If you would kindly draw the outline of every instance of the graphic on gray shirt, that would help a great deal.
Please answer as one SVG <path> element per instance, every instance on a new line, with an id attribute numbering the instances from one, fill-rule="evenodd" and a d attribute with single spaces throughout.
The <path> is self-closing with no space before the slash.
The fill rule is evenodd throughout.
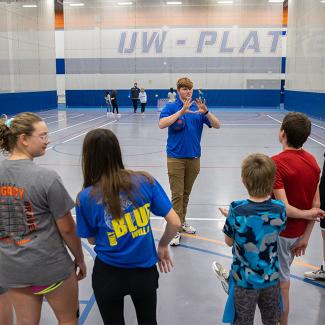
<path id="1" fill-rule="evenodd" d="M 56 226 L 56 220 L 62 217 L 74 207 L 74 203 L 64 187 L 56 172 L 38 166 L 29 160 L 6 160 L 0 163 L 0 285 L 4 287 L 23 287 L 33 285 L 49 285 L 67 278 L 75 268 Z"/>

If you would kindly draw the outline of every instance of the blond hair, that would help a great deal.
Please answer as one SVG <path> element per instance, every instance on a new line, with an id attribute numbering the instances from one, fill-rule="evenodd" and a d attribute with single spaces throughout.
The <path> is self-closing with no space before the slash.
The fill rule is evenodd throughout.
<path id="1" fill-rule="evenodd" d="M 17 141 L 18 136 L 22 134 L 31 135 L 34 131 L 34 123 L 39 122 L 44 120 L 36 114 L 29 112 L 25 112 L 17 115 L 8 122 L 5 118 L 0 119 L 0 150 L 4 153 L 10 153 L 15 148 Z"/>
<path id="2" fill-rule="evenodd" d="M 271 194 L 272 192 L 275 179 L 276 168 L 275 164 L 271 158 L 263 154 L 257 153 L 256 154 L 252 154 L 245 158 L 242 163 L 242 168 L 241 173 L 242 181 L 250 195 L 256 197 L 265 197 Z"/>
<path id="3" fill-rule="evenodd" d="M 179 89 L 184 87 L 185 88 L 192 89 L 193 87 L 193 83 L 190 79 L 186 77 L 181 77 L 183 78 L 178 79 L 177 84 L 176 82 L 177 88 L 178 91 Z"/>

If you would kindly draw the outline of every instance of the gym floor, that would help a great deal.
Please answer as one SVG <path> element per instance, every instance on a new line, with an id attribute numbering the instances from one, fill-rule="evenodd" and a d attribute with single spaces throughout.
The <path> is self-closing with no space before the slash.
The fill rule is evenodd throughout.
<path id="1" fill-rule="evenodd" d="M 278 132 L 281 121 L 286 112 L 282 110 L 271 110 L 267 111 L 242 109 L 224 110 L 213 110 L 223 124 L 220 130 L 204 128 L 202 139 L 201 171 L 194 186 L 190 199 L 187 217 L 188 222 L 197 228 L 197 235 L 183 235 L 180 247 L 171 247 L 174 264 L 174 270 L 168 274 L 161 274 L 158 295 L 158 323 L 162 325 L 178 325 L 184 323 L 188 325 L 210 325 L 221 324 L 223 310 L 227 296 L 212 271 L 211 264 L 215 259 L 229 268 L 231 261 L 231 249 L 224 244 L 222 229 L 225 220 L 218 211 L 218 207 L 227 207 L 231 201 L 246 197 L 246 191 L 240 180 L 240 170 L 241 162 L 248 154 L 258 152 L 273 155 L 282 150 L 278 137 Z M 111 129 L 117 136 L 121 144 L 124 161 L 127 168 L 148 171 L 156 178 L 170 195 L 167 172 L 165 148 L 168 130 L 159 130 L 157 123 L 159 115 L 155 110 L 150 110 L 142 117 L 140 113 L 134 114 L 130 111 L 123 111 L 120 117 L 107 117 L 105 110 L 66 109 L 38 112 L 48 124 L 51 143 L 45 156 L 37 159 L 37 163 L 58 172 L 72 197 L 75 198 L 82 185 L 82 177 L 80 165 L 80 157 L 83 138 L 90 129 L 102 127 Z M 290 324 L 301 325 L 325 324 L 325 283 L 304 280 L 303 271 L 318 268 L 322 260 L 322 242 L 319 226 L 315 225 L 306 255 L 295 260 L 292 271 Z M 83 242 L 88 269 L 88 277 L 80 283 L 80 324 L 96 325 L 102 323 L 91 287 L 91 273 L 95 254 L 87 243 Z M 321 167 L 325 148 L 325 121 L 313 120 L 312 133 L 304 148 L 315 156 Z M 127 296 L 125 307 L 126 324 L 131 325 L 137 324 L 135 313 L 131 301 Z M 152 226 L 155 238 L 158 243 L 164 224 L 163 219 L 152 216 Z M 46 301 L 43 308 L 41 324 L 55 324 L 54 317 Z M 256 316 L 256 324 L 261 324 L 258 310 Z"/>

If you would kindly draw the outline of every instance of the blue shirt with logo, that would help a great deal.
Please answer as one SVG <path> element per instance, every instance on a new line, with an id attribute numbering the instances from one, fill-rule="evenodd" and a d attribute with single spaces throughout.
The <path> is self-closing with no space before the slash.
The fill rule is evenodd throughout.
<path id="1" fill-rule="evenodd" d="M 190 112 L 181 116 L 179 119 L 183 120 L 185 125 L 179 130 L 175 129 L 174 125 L 168 126 L 168 135 L 166 151 L 168 156 L 172 158 L 196 158 L 201 156 L 201 147 L 200 142 L 204 124 L 211 128 L 211 125 L 206 115 L 198 113 L 198 109 L 195 101 L 190 108 Z M 172 115 L 178 111 L 183 107 L 183 103 L 178 96 L 174 103 L 167 103 L 161 112 L 160 119 Z"/>
<path id="2" fill-rule="evenodd" d="M 256 289 L 268 287 L 277 284 L 279 280 L 279 267 L 277 249 L 277 240 L 280 232 L 285 228 L 286 222 L 286 214 L 284 204 L 280 201 L 270 199 L 263 202 L 254 202 L 250 200 L 243 200 L 232 202 L 230 206 L 229 213 L 224 226 L 223 231 L 226 235 L 234 240 L 232 251 L 233 255 L 233 261 L 231 267 L 231 275 L 236 285 L 248 289 Z"/>
<path id="3" fill-rule="evenodd" d="M 169 199 L 159 183 L 154 178 L 152 184 L 146 176 L 139 174 L 132 176 L 137 189 L 132 193 L 136 206 L 124 195 L 121 192 L 122 217 L 118 219 L 113 219 L 108 209 L 105 207 L 100 198 L 96 198 L 92 193 L 92 186 L 85 189 L 78 195 L 76 208 L 77 224 L 77 232 L 80 237 L 85 238 L 95 237 L 95 250 L 99 259 L 105 263 L 114 266 L 122 268 L 147 268 L 151 267 L 157 263 L 157 254 L 150 222 L 150 213 L 165 217 L 171 209 L 172 205 Z"/>

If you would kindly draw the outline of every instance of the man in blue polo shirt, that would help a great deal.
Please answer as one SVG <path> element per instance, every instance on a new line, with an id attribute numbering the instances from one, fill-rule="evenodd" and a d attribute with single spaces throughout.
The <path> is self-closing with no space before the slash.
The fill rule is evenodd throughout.
<path id="1" fill-rule="evenodd" d="M 211 128 L 220 128 L 220 122 L 218 118 L 209 111 L 204 103 L 199 98 L 192 102 L 193 86 L 193 82 L 188 78 L 183 77 L 177 81 L 177 91 L 178 95 L 176 101 L 172 103 L 167 103 L 160 114 L 159 127 L 162 129 L 168 127 L 167 152 L 167 164 L 169 180 L 172 196 L 173 207 L 179 216 L 182 224 L 181 231 L 194 234 L 196 232 L 195 228 L 187 224 L 185 218 L 190 194 L 195 180 L 200 170 L 200 165 L 201 147 L 200 142 L 204 124 Z M 177 234 L 170 244 L 176 247 L 180 242 L 180 233 Z"/>

